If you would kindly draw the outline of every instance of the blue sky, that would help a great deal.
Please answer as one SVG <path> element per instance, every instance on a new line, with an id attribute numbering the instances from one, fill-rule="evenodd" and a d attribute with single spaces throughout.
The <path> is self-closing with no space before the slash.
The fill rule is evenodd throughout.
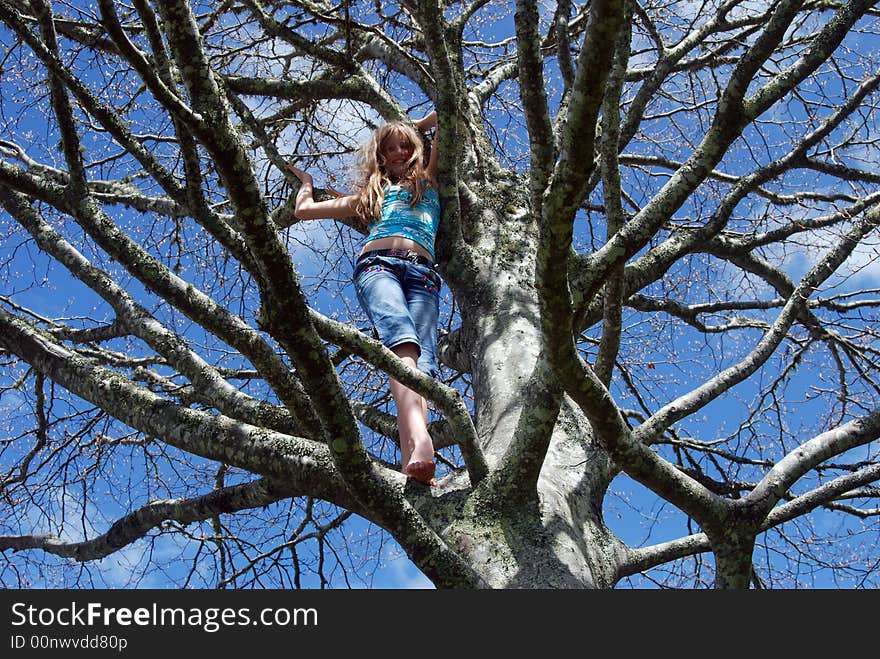
<path id="1" fill-rule="evenodd" d="M 760 336 L 756 330 L 742 330 L 732 337 L 706 337 L 684 327 L 662 334 L 662 344 L 645 346 L 647 338 L 658 336 L 638 318 L 631 315 L 624 349 L 637 368 L 647 369 L 646 360 L 651 359 L 650 376 L 657 381 L 651 391 L 661 403 L 692 387 L 695 377 L 705 376 L 749 349 Z M 65 319 L 73 325 L 111 320 L 106 308 L 91 291 L 71 279 L 61 268 L 53 267 L 34 246 L 15 237 L 10 218 L 0 213 L 0 264 L 6 276 L 4 295 L 46 317 Z M 289 232 L 291 251 L 315 307 L 325 314 L 353 311 L 363 321 L 348 282 L 351 260 L 361 238 L 330 223 L 309 223 Z M 607 524 L 624 539 L 634 544 L 651 543 L 678 537 L 687 528 L 682 516 L 654 496 L 622 477 L 612 488 L 618 491 L 607 499 Z M 776 367 L 772 366 L 749 383 L 745 383 L 683 425 L 681 432 L 706 441 L 725 437 L 737 428 Z M 811 395 L 817 382 L 823 385 L 820 353 L 813 363 L 793 373 L 787 388 L 793 412 L 786 420 L 789 432 L 811 432 L 815 417 L 825 411 L 826 398 Z M 376 568 L 369 586 L 377 588 L 419 588 L 432 586 L 390 540 L 386 542 L 370 570 Z M 116 472 L 109 468 L 94 481 L 109 492 L 103 511 L 85 510 L 82 524 L 64 527 L 65 539 L 76 540 L 102 532 L 126 506 L 122 493 L 114 492 Z M 142 572 L 149 543 L 142 542 L 93 567 L 107 575 L 95 581 L 120 586 L 130 583 L 132 572 Z M 876 243 L 862 247 L 849 264 L 856 274 L 839 282 L 839 291 L 880 286 Z M 790 277 L 799 277 L 822 255 L 823 242 L 834 243 L 834 233 L 820 234 L 812 245 L 797 246 L 776 257 Z M 72 490 L 43 503 L 44 514 L 31 516 L 32 528 L 21 531 L 55 532 L 53 515 L 63 507 L 75 510 L 80 503 Z M 27 423 L 21 415 L 30 410 L 30 398 L 13 389 L 0 393 L 0 410 L 11 424 L 9 432 L 16 434 Z M 43 129 L 40 112 L 34 112 L 35 139 L 28 146 L 30 156 L 47 163 L 59 158 L 54 137 Z M 174 257 L 168 238 L 145 231 L 152 218 L 121 211 L 114 217 L 139 233 L 139 238 Z M 79 568 L 60 568 L 61 560 L 36 557 L 26 566 L 35 580 L 68 579 Z M 149 295 L 139 294 L 159 316 L 197 343 L 205 338 L 197 329 Z M 328 106 L 325 115 L 338 122 L 348 119 L 352 143 L 359 141 L 363 132 L 355 118 Z M 194 277 L 210 258 L 209 252 L 190 262 L 184 259 L 182 277 Z M 157 587 L 165 575 L 147 571 L 137 579 L 140 587 Z M 720 285 L 732 275 L 715 263 L 708 283 Z M 7 94 L 2 100 L 7 118 L 24 106 Z M 155 552 L 172 557 L 178 546 L 163 539 L 156 543 Z M 491 27 L 495 36 L 506 36 L 511 30 L 509 17 Z M 821 526 L 838 525 L 825 514 L 815 513 L 809 521 Z M 509 133 L 511 152 L 521 135 L 521 124 L 514 122 Z M 740 144 L 729 166 L 748 163 Z M 587 218 L 578 223 L 579 239 L 588 241 Z M 368 532 L 369 526 L 359 520 L 351 524 L 353 534 Z M 766 423 L 751 429 L 759 435 L 776 431 Z M 104 430 L 116 439 L 127 432 L 117 426 Z M 326 172 L 316 171 L 317 185 L 327 184 Z M 699 216 L 701 202 L 682 211 Z M 614 392 L 623 402 L 629 394 L 619 386 Z M 133 484 L 143 474 L 133 461 Z M 701 283 L 692 280 L 690 292 L 699 295 Z M 838 533 L 844 539 L 851 527 L 843 522 Z M 331 172 L 344 168 L 345 162 L 327 164 Z M 643 182 L 634 175 L 624 183 L 632 187 Z M 6 373 L 4 384 L 23 373 Z M 509 87 L 503 93 L 515 100 L 515 88 Z M 8 570 L 1 578 L 4 583 L 14 578 Z M 784 139 L 767 150 L 784 148 Z M 196 283 L 214 286 L 209 277 Z M 863 452 L 866 460 L 873 455 L 870 447 Z M 690 146 L 683 142 L 678 147 L 685 153 Z M 782 119 L 796 119 L 780 110 Z M 237 286 L 230 282 L 226 290 L 234 292 Z M 760 208 L 743 209 L 743 216 Z M 67 430 L 61 423 L 58 433 Z M 446 320 L 451 311 L 445 306 Z M 253 306 L 253 298 L 244 303 Z"/>

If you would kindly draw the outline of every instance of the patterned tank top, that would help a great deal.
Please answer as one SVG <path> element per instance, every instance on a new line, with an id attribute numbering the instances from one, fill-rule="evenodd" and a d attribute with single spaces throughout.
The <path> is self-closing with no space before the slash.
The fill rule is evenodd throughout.
<path id="1" fill-rule="evenodd" d="M 440 219 L 440 208 L 439 195 L 433 187 L 427 185 L 420 201 L 411 206 L 412 192 L 406 185 L 391 184 L 385 187 L 380 219 L 371 225 L 367 238 L 367 242 L 380 238 L 395 236 L 411 239 L 421 246 L 434 258 L 434 242 Z"/>

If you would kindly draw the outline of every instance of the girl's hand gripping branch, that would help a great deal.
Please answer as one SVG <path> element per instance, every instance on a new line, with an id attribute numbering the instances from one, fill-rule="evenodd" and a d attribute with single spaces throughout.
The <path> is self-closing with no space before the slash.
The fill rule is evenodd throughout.
<path id="1" fill-rule="evenodd" d="M 289 163 L 286 168 L 293 173 L 301 182 L 301 186 L 297 194 L 294 214 L 300 220 L 323 219 L 342 219 L 355 215 L 355 197 L 351 195 L 342 195 L 334 190 L 329 191 L 335 198 L 322 201 L 314 201 L 313 177 L 307 172 L 296 167 Z"/>

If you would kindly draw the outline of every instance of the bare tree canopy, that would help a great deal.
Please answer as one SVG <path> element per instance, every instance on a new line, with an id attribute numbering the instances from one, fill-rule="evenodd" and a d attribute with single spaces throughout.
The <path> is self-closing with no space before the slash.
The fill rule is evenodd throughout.
<path id="1" fill-rule="evenodd" d="M 410 2 L 112 0 L 0 0 L 2 56 L 0 155 L 0 511 L 0 583 L 4 586 L 302 587 L 366 585 L 395 542 L 430 581 L 442 588 L 787 587 L 878 587 L 880 286 L 876 229 L 880 219 L 878 13 L 873 1 L 654 0 Z M 318 196 L 351 186 L 352 155 L 372 127 L 437 109 L 441 223 L 436 254 L 445 283 L 440 339 L 441 377 L 435 380 L 410 368 L 376 340 L 352 293 L 350 274 L 361 236 L 354 221 L 297 223 L 291 210 L 299 184 L 287 162 L 312 170 Z M 408 480 L 398 470 L 393 405 L 384 389 L 389 375 L 428 398 L 439 468 L 436 488 Z"/>

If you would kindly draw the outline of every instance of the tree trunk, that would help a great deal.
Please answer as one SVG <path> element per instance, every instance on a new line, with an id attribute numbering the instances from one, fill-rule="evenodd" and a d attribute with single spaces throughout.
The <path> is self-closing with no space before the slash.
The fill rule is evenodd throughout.
<path id="1" fill-rule="evenodd" d="M 609 588 L 615 583 L 617 559 L 623 548 L 604 525 L 601 508 L 604 493 L 616 470 L 593 438 L 587 419 L 568 398 L 560 395 L 543 363 L 538 299 L 533 280 L 536 243 L 533 224 L 519 211 L 502 218 L 494 217 L 501 235 L 487 236 L 481 252 L 484 276 L 477 287 L 466 291 L 453 290 L 462 307 L 464 341 L 471 363 L 475 426 L 488 463 L 496 479 L 491 476 L 441 524 L 443 536 L 491 586 L 507 588 Z M 501 468 L 516 461 L 519 469 Z M 507 472 L 510 482 L 503 480 L 500 473 Z M 452 273 L 450 286 L 456 286 L 456 277 Z M 541 469 L 533 478 L 532 469 Z"/>

